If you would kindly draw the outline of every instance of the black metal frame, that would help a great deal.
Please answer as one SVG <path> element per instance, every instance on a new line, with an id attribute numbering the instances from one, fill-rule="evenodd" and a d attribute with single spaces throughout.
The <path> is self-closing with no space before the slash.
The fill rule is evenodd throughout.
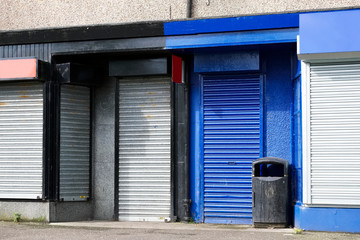
<path id="1" fill-rule="evenodd" d="M 56 123 L 55 130 L 56 128 L 56 145 L 53 147 L 57 150 L 54 151 L 54 159 L 56 159 L 56 171 L 55 176 L 56 174 L 56 195 L 54 200 L 63 202 L 64 200 L 60 198 L 60 140 L 61 130 L 60 126 L 61 104 L 61 88 L 62 84 L 57 83 L 58 87 L 56 93 L 57 99 L 55 107 L 56 111 L 55 121 Z M 90 124 L 89 145 L 89 196 L 86 200 L 88 201 L 92 199 L 92 171 L 92 150 L 93 150 L 92 146 L 93 140 L 92 141 L 93 131 L 92 127 L 93 119 L 93 90 L 89 85 L 84 87 L 89 87 L 90 93 L 90 120 L 89 126 Z M 70 201 L 73 202 L 85 202 L 83 201 Z"/>
<path id="2" fill-rule="evenodd" d="M 186 222 L 190 220 L 190 206 L 191 202 L 190 197 L 190 187 L 189 178 L 190 174 L 189 163 L 189 66 L 189 61 L 185 57 L 185 70 L 184 83 L 181 84 L 177 83 L 173 83 L 172 100 L 172 124 L 171 122 L 172 130 L 172 170 L 173 174 L 172 181 L 173 190 L 172 195 L 173 201 L 174 221 L 184 221 Z"/>
<path id="3" fill-rule="evenodd" d="M 114 141 L 115 148 L 114 155 L 114 161 L 115 165 L 114 170 L 115 172 L 114 177 L 115 175 L 114 184 L 114 215 L 113 219 L 118 221 L 119 215 L 119 133 L 119 116 L 120 118 L 119 109 L 119 92 L 120 88 L 119 83 L 119 78 L 114 78 L 115 82 L 115 109 L 114 130 L 115 128 Z"/>
<path id="4" fill-rule="evenodd" d="M 43 186 L 45 195 L 44 198 L 50 200 L 56 199 L 56 190 L 55 188 L 58 176 L 56 171 L 57 167 L 57 162 L 54 158 L 56 155 L 56 147 L 57 141 L 53 141 L 57 134 L 56 127 L 56 102 L 58 101 L 57 96 L 57 87 L 56 83 L 52 81 L 49 81 L 44 83 L 46 91 L 45 93 L 44 116 L 44 148 L 43 152 L 45 161 L 44 168 Z"/>
<path id="5" fill-rule="evenodd" d="M 93 181 L 92 172 L 92 161 L 93 153 L 92 155 L 93 131 L 93 127 L 92 129 L 94 106 L 93 102 L 94 92 L 92 86 L 94 82 L 89 82 L 88 86 L 84 83 L 77 84 L 73 84 L 66 82 L 62 82 L 63 80 L 61 73 L 58 72 L 66 69 L 60 68 L 56 65 L 55 59 L 53 65 L 54 72 L 53 76 L 54 84 L 53 99 L 54 97 L 53 108 L 54 114 L 52 122 L 53 122 L 52 131 L 54 130 L 53 137 L 49 137 L 49 141 L 56 139 L 53 142 L 53 150 L 51 156 L 53 156 L 53 161 L 52 174 L 54 175 L 53 180 L 54 182 L 52 188 L 54 192 L 51 196 L 50 200 L 57 201 L 65 201 L 62 199 L 60 199 L 60 139 L 61 131 L 60 127 L 61 103 L 61 86 L 66 84 L 73 85 L 77 85 L 82 86 L 89 87 L 90 93 L 90 122 L 89 157 L 89 196 L 86 200 L 88 201 L 92 199 L 92 179 Z M 83 201 L 70 201 L 73 202 L 85 202 Z M 69 65 L 70 68 L 70 62 Z"/>
<path id="6" fill-rule="evenodd" d="M 171 126 L 170 131 L 170 204 L 171 202 L 170 209 L 170 221 L 174 222 L 177 221 L 176 203 L 175 198 L 175 194 L 176 190 L 175 185 L 176 181 L 175 174 L 175 163 L 174 158 L 175 160 L 176 155 L 174 147 L 175 145 L 174 141 L 175 137 L 175 132 L 174 128 L 175 124 L 175 112 L 174 108 L 175 102 L 174 95 L 175 97 L 175 91 L 176 85 L 172 82 L 172 78 L 170 81 L 170 122 L 171 120 L 170 125 Z"/>
<path id="7" fill-rule="evenodd" d="M 1 33 L 0 45 L 15 44 L 45 43 L 56 42 L 63 42 L 78 41 L 93 40 L 116 39 L 126 38 L 143 37 L 164 36 L 164 29 L 163 25 L 165 22 L 159 21 L 157 22 L 146 22 L 129 24 L 109 25 L 98 25 L 52 29 L 26 30 L 5 32 Z"/>

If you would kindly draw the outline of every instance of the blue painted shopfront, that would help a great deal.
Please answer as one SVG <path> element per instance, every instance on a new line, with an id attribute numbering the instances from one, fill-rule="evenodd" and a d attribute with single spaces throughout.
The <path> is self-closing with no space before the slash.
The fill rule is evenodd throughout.
<path id="1" fill-rule="evenodd" d="M 238 64 L 233 64 L 233 68 L 226 71 L 219 71 L 218 64 L 227 64 L 227 68 L 231 65 L 229 58 L 221 58 L 221 52 L 214 63 L 210 63 L 209 58 L 203 58 L 195 55 L 191 80 L 191 132 L 190 152 L 191 162 L 191 186 L 192 216 L 196 222 L 246 224 L 252 224 L 251 164 L 255 159 L 265 156 L 274 156 L 286 159 L 292 164 L 292 116 L 291 118 L 293 93 L 291 73 L 291 57 L 295 52 L 295 46 L 290 44 L 286 46 L 273 46 L 259 47 L 258 56 L 258 68 L 254 69 L 254 65 L 246 65 L 250 60 L 241 65 L 237 59 Z M 242 51 L 234 54 L 244 59 L 247 55 Z M 202 64 L 197 63 L 198 58 L 207 63 L 207 68 Z M 196 67 L 202 66 L 200 73 Z"/>
<path id="2" fill-rule="evenodd" d="M 228 18 L 173 22 L 165 23 L 166 48 L 186 58 L 190 68 L 190 159 L 191 213 L 195 222 L 227 223 L 251 224 L 251 186 L 249 179 L 250 163 L 257 157 L 268 156 L 284 158 L 289 161 L 291 172 L 291 200 L 293 208 L 289 211 L 289 217 L 295 226 L 307 230 L 345 231 L 360 232 L 360 208 L 353 206 L 313 205 L 307 204 L 305 198 L 310 176 L 308 166 L 304 161 L 304 111 L 303 107 L 305 92 L 300 59 L 306 62 L 347 61 L 360 61 L 359 28 L 360 10 L 337 11 Z M 229 106 L 224 97 L 235 99 L 245 95 L 235 93 L 247 90 L 241 82 L 246 80 L 246 76 L 256 76 L 257 81 L 253 96 L 258 96 L 254 102 L 247 101 L 244 108 L 239 108 L 236 101 Z M 237 117 L 251 113 L 253 118 L 251 124 L 240 127 L 242 123 Z M 256 137 L 242 144 L 233 140 L 247 138 L 246 131 L 252 132 Z M 227 120 L 236 121 L 239 125 L 231 125 L 231 132 L 226 126 Z M 251 157 L 242 162 L 242 157 L 251 152 Z M 233 90 L 226 87 L 232 86 Z"/>
<path id="3" fill-rule="evenodd" d="M 166 23 L 164 27 L 166 38 L 166 48 L 173 50 L 178 54 L 186 56 L 190 61 L 190 157 L 191 215 L 196 222 L 247 224 L 252 224 L 251 164 L 255 159 L 265 156 L 285 158 L 292 164 L 293 160 L 292 115 L 293 85 L 292 80 L 292 58 L 295 54 L 299 19 L 297 14 L 272 15 L 173 22 Z"/>
<path id="4" fill-rule="evenodd" d="M 292 58 L 296 52 L 296 40 L 298 32 L 298 14 L 280 14 L 273 15 L 218 19 L 209 19 L 168 23 L 165 24 L 166 48 L 174 50 L 178 54 L 190 57 L 190 160 L 191 212 L 193 219 L 197 222 L 241 224 L 252 224 L 252 217 L 251 163 L 256 159 L 265 155 L 287 159 L 291 165 L 293 161 L 292 114 L 293 86 L 292 79 Z"/>

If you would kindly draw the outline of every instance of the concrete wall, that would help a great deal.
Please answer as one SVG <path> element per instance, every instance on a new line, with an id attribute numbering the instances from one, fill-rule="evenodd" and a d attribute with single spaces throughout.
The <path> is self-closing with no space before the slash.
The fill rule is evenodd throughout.
<path id="1" fill-rule="evenodd" d="M 0 30 L 12 30 L 42 28 L 49 28 L 71 26 L 79 26 L 99 24 L 114 24 L 144 21 L 167 20 L 182 19 L 186 17 L 186 12 L 187 0 L 134 0 L 130 1 L 126 0 L 76 0 L 78 1 L 64 0 L 2 0 L 0 7 Z M 193 5 L 192 9 L 194 18 L 247 15 L 288 12 L 308 11 L 329 9 L 360 8 L 360 0 L 284 0 L 193 0 Z"/>
<path id="2" fill-rule="evenodd" d="M 94 112 L 93 133 L 93 189 L 94 213 L 93 218 L 97 220 L 112 220 L 114 216 L 114 210 L 115 168 L 115 95 L 116 83 L 115 79 L 107 79 L 102 86 L 95 88 Z"/>
<path id="3" fill-rule="evenodd" d="M 42 202 L 20 201 L 0 201 L 0 220 L 8 220 L 13 221 L 14 217 L 14 214 L 17 213 L 21 215 L 20 220 L 29 221 L 49 221 L 49 202 Z"/>
<path id="4" fill-rule="evenodd" d="M 112 24 L 126 22 L 150 21 L 159 20 L 167 20 L 172 19 L 185 18 L 186 14 L 186 0 L 152 0 L 148 1 L 140 0 L 75 0 L 17 0 L 3 0 L 0 5 L 0 30 L 22 29 L 41 28 L 84 25 L 103 24 Z"/>
<path id="5" fill-rule="evenodd" d="M 78 221 L 85 221 L 92 220 L 93 214 L 93 208 L 91 200 L 90 202 L 53 202 L 49 203 L 50 217 L 49 221 L 52 222 L 57 222 Z"/>

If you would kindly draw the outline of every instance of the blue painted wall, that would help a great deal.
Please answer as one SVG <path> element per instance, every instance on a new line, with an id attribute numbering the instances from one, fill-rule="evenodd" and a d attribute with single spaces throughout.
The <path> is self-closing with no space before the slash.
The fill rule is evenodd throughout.
<path id="1" fill-rule="evenodd" d="M 308 207 L 297 204 L 295 207 L 295 227 L 298 228 L 307 230 L 326 231 L 350 232 L 354 232 L 360 233 L 360 209 L 350 208 L 324 208 Z"/>
<path id="2" fill-rule="evenodd" d="M 262 57 L 265 61 L 265 67 L 264 71 L 266 75 L 265 82 L 265 106 L 264 117 L 264 156 L 280 157 L 288 160 L 291 165 L 292 161 L 292 143 L 291 114 L 293 96 L 291 70 L 291 51 L 295 51 L 295 47 L 293 46 L 286 49 L 272 49 L 265 51 L 262 55 Z"/>
<path id="3" fill-rule="evenodd" d="M 321 12 L 300 14 L 300 54 L 326 53 L 345 52 L 353 52 L 360 51 L 360 10 L 347 10 L 345 11 Z"/>
<path id="4" fill-rule="evenodd" d="M 259 50 L 252 50 L 250 51 L 239 51 L 223 52 L 214 54 L 214 52 L 208 53 L 195 54 L 194 59 L 194 72 L 215 72 L 238 71 L 249 71 L 254 70 L 258 71 L 260 69 Z"/>

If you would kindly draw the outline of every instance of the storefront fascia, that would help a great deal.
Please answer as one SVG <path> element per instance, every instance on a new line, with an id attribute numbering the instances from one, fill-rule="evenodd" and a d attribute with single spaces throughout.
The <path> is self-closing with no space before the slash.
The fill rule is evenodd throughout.
<path id="1" fill-rule="evenodd" d="M 302 197 L 295 206 L 295 227 L 307 230 L 353 232 L 359 232 L 360 220 L 359 168 L 360 162 L 357 154 L 359 138 L 358 129 L 360 122 L 356 115 L 358 102 L 355 98 L 359 95 L 360 73 L 359 69 L 360 55 L 360 28 L 356 23 L 360 21 L 360 10 L 348 10 L 318 13 L 308 13 L 300 14 L 300 30 L 298 56 L 302 63 L 302 136 L 296 136 L 302 143 L 302 158 L 296 159 L 302 167 L 302 189 Z"/>

